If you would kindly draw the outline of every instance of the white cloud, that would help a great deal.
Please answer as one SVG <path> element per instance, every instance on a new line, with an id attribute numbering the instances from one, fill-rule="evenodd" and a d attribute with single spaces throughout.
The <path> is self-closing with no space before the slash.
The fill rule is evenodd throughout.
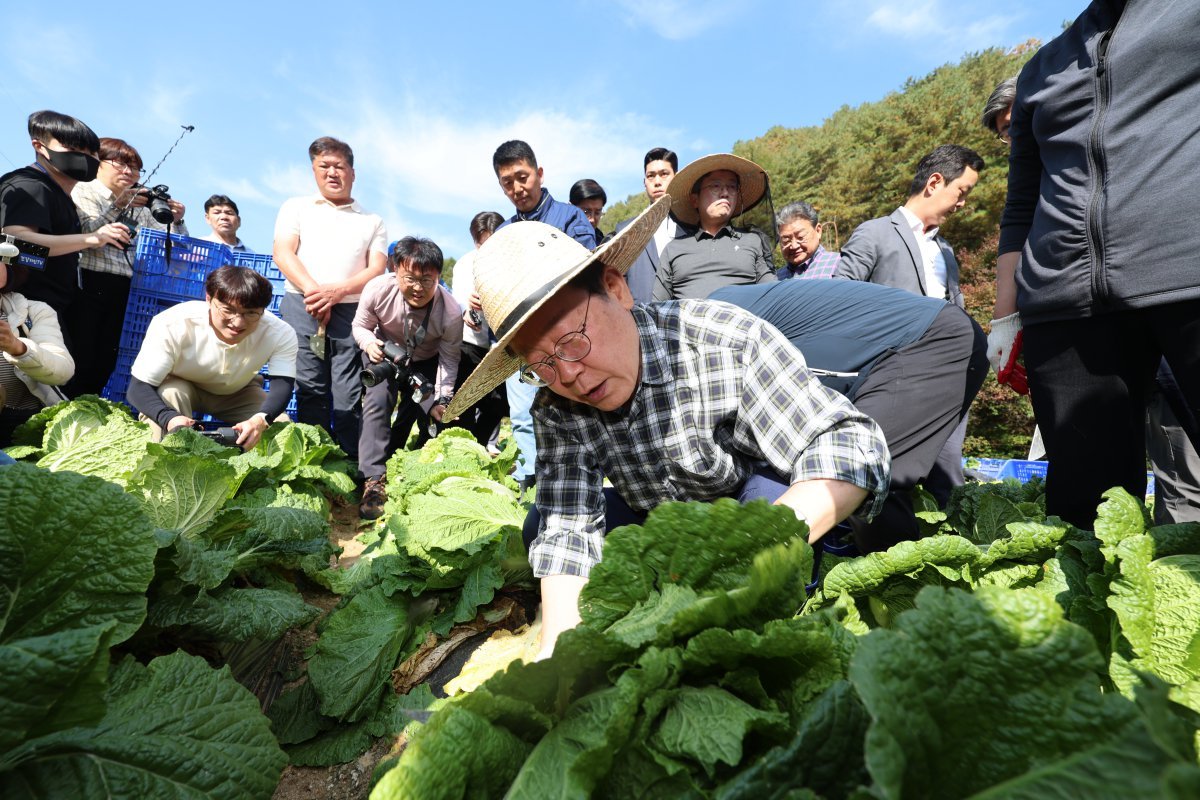
<path id="1" fill-rule="evenodd" d="M 626 23 L 634 27 L 646 27 L 662 38 L 670 40 L 682 40 L 691 38 L 734 18 L 745 11 L 746 2 L 736 3 L 725 0 L 662 0 L 658 3 L 645 0 L 616 0 L 617 6 L 626 13 Z"/>
<path id="2" fill-rule="evenodd" d="M 192 103 L 192 99 L 198 92 L 198 88 L 180 82 L 169 86 L 156 85 L 145 91 L 140 102 L 140 110 L 142 118 L 139 122 L 142 127 L 152 126 L 164 131 L 179 132 L 170 138 L 172 143 L 181 131 L 180 126 L 191 124 L 189 107 Z"/>
<path id="3" fill-rule="evenodd" d="M 273 202 L 277 204 L 290 197 L 312 193 L 316 191 L 316 187 L 311 168 L 306 162 L 284 166 L 276 164 L 269 165 L 258 179 L 258 184 L 266 188 L 267 197 L 274 198 Z"/>
<path id="4" fill-rule="evenodd" d="M 468 222 L 476 212 L 493 209 L 507 216 L 512 208 L 498 186 L 491 164 L 491 154 L 502 141 L 521 138 L 531 144 L 545 173 L 545 185 L 563 201 L 572 182 L 588 176 L 605 185 L 612 203 L 641 189 L 640 170 L 645 149 L 659 142 L 678 139 L 679 132 L 654 125 L 635 115 L 605 115 L 602 111 L 530 110 L 507 120 L 453 117 L 432 109 L 434 104 L 411 99 L 398 105 L 370 100 L 353 104 L 354 117 L 338 116 L 338 126 L 355 149 L 356 173 L 355 195 L 386 220 L 390 239 L 409 234 L 431 236 L 454 257 L 469 247 Z M 305 169 L 268 170 L 258 181 L 275 193 L 296 187 L 292 194 L 312 191 L 312 177 Z"/>
<path id="5" fill-rule="evenodd" d="M 924 0 L 918 3 L 898 6 L 894 3 L 872 0 L 866 20 L 869 26 L 888 36 L 906 39 L 917 39 L 933 43 L 932 49 L 938 51 L 944 50 L 953 57 L 964 52 L 1000 45 L 1006 41 L 1014 23 L 1019 19 L 1018 15 L 984 14 L 996 7 L 990 3 L 972 2 L 949 3 L 945 0 Z"/>
<path id="6" fill-rule="evenodd" d="M 281 198 L 289 197 L 295 194 L 302 194 L 303 190 L 289 193 L 285 190 L 277 192 L 273 191 L 269 192 L 263 190 L 260 185 L 244 177 L 232 178 L 217 176 L 209 176 L 206 180 L 207 184 L 213 187 L 213 192 L 228 195 L 240 204 L 257 203 L 269 206 L 277 206 L 282 202 Z"/>
<path id="7" fill-rule="evenodd" d="M 934 2 L 926 2 L 918 5 L 905 5 L 898 7 L 890 3 L 877 8 L 866 18 L 869 24 L 887 33 L 908 37 L 911 36 L 928 35 L 934 16 Z"/>

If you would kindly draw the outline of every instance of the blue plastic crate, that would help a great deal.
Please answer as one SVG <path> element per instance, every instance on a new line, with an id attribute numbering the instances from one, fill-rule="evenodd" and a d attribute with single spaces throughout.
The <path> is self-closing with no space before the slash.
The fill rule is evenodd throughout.
<path id="1" fill-rule="evenodd" d="M 102 392 L 103 397 L 117 403 L 126 403 L 126 395 L 131 376 L 131 369 L 138 352 L 138 348 L 131 348 L 121 347 L 118 352 L 117 364 L 106 385 Z"/>
<path id="2" fill-rule="evenodd" d="M 988 458 L 963 458 L 963 464 L 964 470 L 972 470 L 987 480 L 998 480 L 1001 472 L 1008 459 Z"/>
<path id="3" fill-rule="evenodd" d="M 225 245 L 171 234 L 170 239 L 171 245 L 169 262 L 166 250 L 167 236 L 165 232 L 151 229 L 140 229 L 137 236 L 137 247 L 132 288 L 143 293 L 178 299 L 204 299 L 204 282 L 210 272 L 231 262 L 230 250 Z"/>
<path id="4" fill-rule="evenodd" d="M 1022 483 L 1026 483 L 1035 477 L 1045 480 L 1049 462 L 1043 461 L 1014 460 L 1007 461 L 999 474 L 999 479 L 1014 478 Z"/>
<path id="5" fill-rule="evenodd" d="M 272 285 L 273 295 L 269 310 L 277 316 L 280 316 L 280 306 L 285 290 L 285 277 L 274 263 L 273 258 L 270 254 L 265 254 L 234 252 L 231 255 L 231 263 L 236 266 L 242 266 L 251 268 L 268 279 Z"/>
<path id="6" fill-rule="evenodd" d="M 136 352 L 140 347 L 152 318 L 158 314 L 184 300 L 162 297 L 137 291 L 132 291 L 127 304 L 120 343 L 122 349 L 128 348 Z"/>

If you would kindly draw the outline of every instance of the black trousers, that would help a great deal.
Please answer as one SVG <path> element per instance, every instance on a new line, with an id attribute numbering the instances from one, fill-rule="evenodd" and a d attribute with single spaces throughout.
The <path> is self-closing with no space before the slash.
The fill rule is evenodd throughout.
<path id="1" fill-rule="evenodd" d="M 1145 492 L 1145 452 L 1144 423 L 1147 395 L 1161 358 L 1165 358 L 1177 382 L 1183 405 L 1181 418 L 1200 418 L 1200 301 L 1188 301 L 1082 319 L 1027 325 L 1024 330 L 1024 360 L 1029 379 L 1033 408 L 1045 442 L 1049 464 L 1047 479 L 1047 511 L 1081 528 L 1092 530 L 1103 491 L 1119 485 L 1138 498 Z"/>
<path id="2" fill-rule="evenodd" d="M 472 433 L 480 444 L 486 446 L 501 419 L 508 414 L 508 404 L 505 384 L 501 383 L 452 424 L 459 425 Z M 487 348 L 464 341 L 461 346 L 459 368 L 454 389 L 458 390 L 488 352 Z"/>
<path id="3" fill-rule="evenodd" d="M 320 359 L 312 351 L 309 338 L 318 331 L 318 322 L 305 311 L 302 295 L 288 291 L 281 303 L 281 316 L 296 332 L 298 345 L 296 390 L 297 394 L 297 421 L 325 427 L 351 459 L 358 459 L 362 388 L 359 376 L 362 368 L 361 353 L 352 335 L 352 323 L 358 303 L 341 303 L 334 306 L 327 324 L 325 359 Z"/>
<path id="4" fill-rule="evenodd" d="M 900 541 L 917 538 L 918 530 L 911 502 L 911 488 L 924 481 L 934 468 L 944 447 L 962 423 L 987 374 L 986 335 L 963 310 L 947 304 L 919 340 L 883 355 L 850 399 L 858 409 L 874 419 L 882 428 L 891 456 L 891 490 L 881 513 L 870 523 L 851 518 L 856 546 L 864 553 L 885 549 Z"/>
<path id="5" fill-rule="evenodd" d="M 116 365 L 126 309 L 131 287 L 131 278 L 120 275 L 82 270 L 82 290 L 61 317 L 76 367 L 73 377 L 62 389 L 70 399 L 85 394 L 99 394 L 106 384 Z"/>
<path id="6" fill-rule="evenodd" d="M 364 390 L 360 438 L 357 444 L 360 471 L 365 478 L 384 476 L 387 461 L 396 450 L 405 447 L 414 423 L 419 423 L 423 430 L 427 425 L 429 417 L 411 397 L 412 391 L 407 382 L 402 385 L 395 381 L 384 381 Z M 436 376 L 439 358 L 435 357 L 411 364 L 412 368 L 432 382 Z M 364 368 L 371 364 L 365 353 L 361 356 L 361 363 Z"/>

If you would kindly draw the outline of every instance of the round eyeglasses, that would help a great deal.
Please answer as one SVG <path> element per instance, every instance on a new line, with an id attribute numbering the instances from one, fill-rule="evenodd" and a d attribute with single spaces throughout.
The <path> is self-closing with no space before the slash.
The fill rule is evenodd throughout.
<path id="1" fill-rule="evenodd" d="M 538 387 L 544 387 L 553 384 L 559 377 L 554 365 L 556 360 L 567 362 L 579 362 L 590 353 L 591 341 L 586 334 L 587 315 L 590 310 L 590 302 L 591 294 L 589 293 L 582 325 L 578 331 L 573 331 L 563 335 L 555 343 L 552 356 L 521 367 L 519 371 L 519 379 L 524 383 Z"/>

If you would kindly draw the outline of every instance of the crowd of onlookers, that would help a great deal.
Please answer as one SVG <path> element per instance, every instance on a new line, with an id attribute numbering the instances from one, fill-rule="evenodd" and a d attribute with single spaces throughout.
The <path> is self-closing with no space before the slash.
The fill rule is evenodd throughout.
<path id="1" fill-rule="evenodd" d="M 297 420 L 326 427 L 360 467 L 362 517 L 378 517 L 386 500 L 385 461 L 416 430 L 420 442 L 446 424 L 463 425 L 490 448 L 506 416 L 521 454 L 514 475 L 523 493 L 537 484 L 538 503 L 527 533 L 539 575 L 583 574 L 563 565 L 593 563 L 606 514 L 631 520 L 662 499 L 699 499 L 739 492 L 761 478 L 777 488 L 762 495 L 778 501 L 816 475 L 857 490 L 826 489 L 829 507 L 791 503 L 816 529 L 843 520 L 862 551 L 917 535 L 908 491 L 920 482 L 942 503 L 963 479 L 962 450 L 969 409 L 990 361 L 1001 382 L 1030 393 L 1039 428 L 1035 443 L 1049 461 L 1048 511 L 1089 526 L 1101 492 L 1114 485 L 1143 490 L 1146 448 L 1158 476 L 1158 519 L 1181 521 L 1200 517 L 1200 458 L 1196 458 L 1200 319 L 1194 220 L 1200 204 L 1187 179 L 1200 167 L 1199 67 L 1178 35 L 1198 32 L 1198 12 L 1177 3 L 1159 20 L 1142 6 L 1098 1 L 983 102 L 982 123 L 1010 148 L 1009 193 L 1000 231 L 995 316 L 987 336 L 965 313 L 954 248 L 939 232 L 946 219 L 965 205 L 985 160 L 955 143 L 931 147 L 892 214 L 860 224 L 837 253 L 825 247 L 820 211 L 802 200 L 773 210 L 769 175 L 749 159 L 724 152 L 681 166 L 675 153 L 659 146 L 646 152 L 641 169 L 651 208 L 606 235 L 598 228 L 608 195 L 594 179 L 575 181 L 566 204 L 549 195 L 535 152 L 522 140 L 501 143 L 492 166 L 513 212 L 480 211 L 468 223 L 475 249 L 457 260 L 450 287 L 441 280 L 445 253 L 431 240 L 410 235 L 389 244 L 383 220 L 354 200 L 354 154 L 347 142 L 320 136 L 308 150 L 316 191 L 284 201 L 276 219 L 272 256 L 287 282 L 277 317 L 269 312 L 273 286 L 254 270 L 227 265 L 207 276 L 205 299 L 181 303 L 152 319 L 130 376 L 127 398 L 160 437 L 208 413 L 234 424 L 240 445 L 250 448 L 295 395 Z M 49 402 L 101 391 L 114 369 L 134 273 L 133 242 L 143 227 L 189 234 L 184 205 L 141 186 L 142 158 L 127 141 L 99 137 L 74 117 L 43 110 L 28 118 L 35 162 L 0 177 L 0 226 L 23 250 L 0 270 L 0 444 L 8 444 L 13 428 Z M 241 252 L 239 208 L 230 197 L 214 194 L 204 205 L 207 239 Z M 734 340 L 788 374 L 781 386 L 764 374 L 730 380 L 721 347 Z M 765 201 L 771 210 L 766 230 L 739 225 L 739 218 Z M 767 393 L 716 413 L 733 388 Z M 648 471 L 621 479 L 615 452 Z M 586 434 L 592 452 L 586 458 L 563 444 Z M 819 418 L 839 434 L 828 440 L 806 427 Z M 750 331 L 740 314 L 769 323 L 771 334 Z M 699 441 L 676 430 L 679 424 L 710 431 Z M 603 411 L 599 418 L 568 423 L 585 407 Z M 599 360 L 622 340 L 609 373 Z M 654 395 L 659 379 L 679 396 Z M 777 334 L 800 356 L 777 351 Z M 616 488 L 593 485 L 597 471 Z"/>

